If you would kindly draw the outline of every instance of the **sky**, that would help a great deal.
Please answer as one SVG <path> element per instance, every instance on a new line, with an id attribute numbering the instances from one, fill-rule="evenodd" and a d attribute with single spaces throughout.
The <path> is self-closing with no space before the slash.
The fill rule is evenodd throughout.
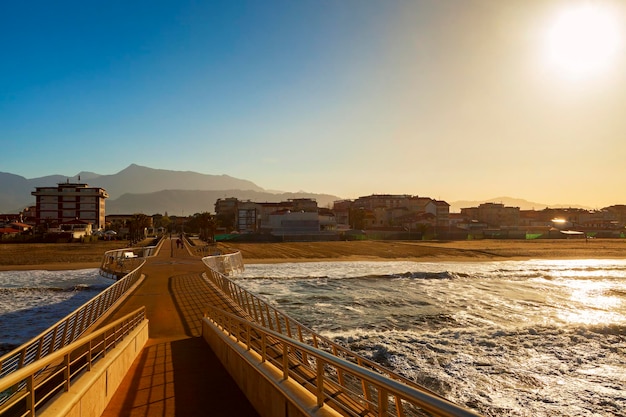
<path id="1" fill-rule="evenodd" d="M 247 179 L 268 190 L 326 193 L 349 199 L 372 194 L 410 194 L 445 200 L 484 200 L 505 195 L 548 204 L 579 204 L 597 208 L 626 202 L 626 3 L 618 0 L 447 0 L 407 0 L 123 1 L 34 1 L 1 3 L 0 8 L 0 141 L 3 150 L 0 171 L 32 178 L 55 174 L 73 176 L 82 171 L 113 175 L 133 163 L 159 169 L 189 171 Z"/>

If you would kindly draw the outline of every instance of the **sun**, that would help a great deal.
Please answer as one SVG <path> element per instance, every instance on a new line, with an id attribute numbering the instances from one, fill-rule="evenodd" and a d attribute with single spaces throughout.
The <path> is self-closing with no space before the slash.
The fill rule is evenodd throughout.
<path id="1" fill-rule="evenodd" d="M 621 35 L 618 14 L 605 5 L 598 3 L 584 3 L 565 9 L 559 13 L 547 33 L 546 48 L 548 63 L 558 72 L 571 77 L 578 78 L 597 75 L 609 69 L 615 61 L 621 46 Z"/>

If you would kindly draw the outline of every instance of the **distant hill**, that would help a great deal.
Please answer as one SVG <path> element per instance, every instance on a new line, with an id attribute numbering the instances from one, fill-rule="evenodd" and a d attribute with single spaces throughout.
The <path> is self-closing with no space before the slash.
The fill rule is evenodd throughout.
<path id="1" fill-rule="evenodd" d="M 14 174 L 0 172 L 0 213 L 16 213 L 25 207 L 33 205 L 36 199 L 30 194 L 36 187 L 51 186 L 67 181 L 87 183 L 91 186 L 104 188 L 111 196 L 106 202 L 107 214 L 123 214 L 139 212 L 148 214 L 165 213 L 179 215 L 207 211 L 213 212 L 215 201 L 219 198 L 235 197 L 240 199 L 261 202 L 277 202 L 292 198 L 315 198 L 319 207 L 326 207 L 333 202 L 342 198 L 334 195 L 266 190 L 248 180 L 240 179 L 225 175 L 210 175 L 187 171 L 177 171 L 157 169 L 132 164 L 116 174 L 105 175 L 84 171 L 70 177 L 58 174 L 29 179 Z M 487 200 L 449 202 L 451 212 L 460 212 L 460 208 L 475 207 L 486 202 L 500 203 L 525 210 L 566 207 L 589 208 L 573 204 L 546 204 L 508 197 L 498 197 Z"/>
<path id="2" fill-rule="evenodd" d="M 91 186 L 104 188 L 111 197 L 106 201 L 107 213 L 114 214 L 140 212 L 151 214 L 163 212 L 167 210 L 173 214 L 180 215 L 183 211 L 188 214 L 204 211 L 214 211 L 215 199 L 222 197 L 236 197 L 242 199 L 277 202 L 289 198 L 315 198 L 321 207 L 341 197 L 322 194 L 271 192 L 267 191 L 250 181 L 236 178 L 226 175 L 210 175 L 187 171 L 175 171 L 149 168 L 133 164 L 116 174 L 104 175 L 84 171 L 74 176 L 54 175 L 30 179 L 13 174 L 0 172 L 0 213 L 14 213 L 34 203 L 36 199 L 30 194 L 36 187 L 53 186 L 66 181 L 87 183 Z"/>
<path id="3" fill-rule="evenodd" d="M 461 208 L 477 207 L 483 203 L 500 203 L 507 207 L 518 207 L 522 210 L 542 210 L 548 207 L 551 208 L 575 208 L 592 209 L 581 205 L 571 204 L 550 204 L 533 202 L 522 199 L 509 197 L 503 196 L 505 197 L 498 197 L 487 200 L 461 200 L 453 202 L 449 202 L 450 206 L 450 212 L 460 212 Z"/>
<path id="4" fill-rule="evenodd" d="M 265 191 L 251 181 L 239 179 L 225 175 L 210 175 L 187 171 L 175 171 L 149 168 L 133 164 L 114 175 L 104 175 L 95 177 L 89 180 L 90 185 L 106 189 L 112 200 L 126 193 L 143 194 L 166 190 L 224 190 L 237 189 L 242 190 Z"/>
<path id="5" fill-rule="evenodd" d="M 166 190 L 145 194 L 125 194 L 114 200 L 106 200 L 106 214 L 126 214 L 140 212 L 151 215 L 158 213 L 164 214 L 166 212 L 170 215 L 185 216 L 202 212 L 214 212 L 216 199 L 233 197 L 243 200 L 248 200 L 258 202 L 278 202 L 296 198 L 312 198 L 317 201 L 319 207 L 324 207 L 341 198 L 336 196 L 325 194 L 299 193 L 272 193 L 264 191 L 240 190 Z"/>

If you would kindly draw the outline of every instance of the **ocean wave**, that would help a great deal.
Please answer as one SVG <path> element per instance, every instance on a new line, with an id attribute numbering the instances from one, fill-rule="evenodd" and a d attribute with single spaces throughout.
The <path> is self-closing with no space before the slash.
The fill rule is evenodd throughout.
<path id="1" fill-rule="evenodd" d="M 318 282 L 325 282 L 335 280 L 339 281 L 362 280 L 383 280 L 406 279 L 441 280 L 464 278 L 471 277 L 471 274 L 459 272 L 445 271 L 409 271 L 398 273 L 343 276 L 335 277 L 327 275 L 321 276 L 314 275 L 304 276 L 280 277 L 256 276 L 247 276 L 243 278 L 238 278 L 239 280 L 254 281 L 265 280 L 269 282 L 274 282 L 278 281 L 287 282 L 299 282 L 306 283 L 307 281 Z"/>
<path id="2" fill-rule="evenodd" d="M 61 288 L 63 287 L 22 287 L 4 288 L 0 288 L 0 295 L 10 295 L 20 293 L 46 293 L 69 292 L 92 291 L 100 292 L 107 287 L 93 285 L 79 284 L 71 287 Z"/>

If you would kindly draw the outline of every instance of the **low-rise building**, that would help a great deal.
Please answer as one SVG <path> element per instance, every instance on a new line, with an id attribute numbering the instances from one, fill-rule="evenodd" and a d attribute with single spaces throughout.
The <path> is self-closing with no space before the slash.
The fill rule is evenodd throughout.
<path id="1" fill-rule="evenodd" d="M 216 217 L 221 220 L 233 217 L 233 231 L 241 234 L 264 233 L 291 239 L 319 239 L 321 235 L 329 235 L 337 229 L 334 213 L 327 209 L 318 208 L 316 200 L 307 198 L 291 199 L 280 202 L 262 202 L 240 201 L 235 198 L 218 199 L 215 205 Z"/>

